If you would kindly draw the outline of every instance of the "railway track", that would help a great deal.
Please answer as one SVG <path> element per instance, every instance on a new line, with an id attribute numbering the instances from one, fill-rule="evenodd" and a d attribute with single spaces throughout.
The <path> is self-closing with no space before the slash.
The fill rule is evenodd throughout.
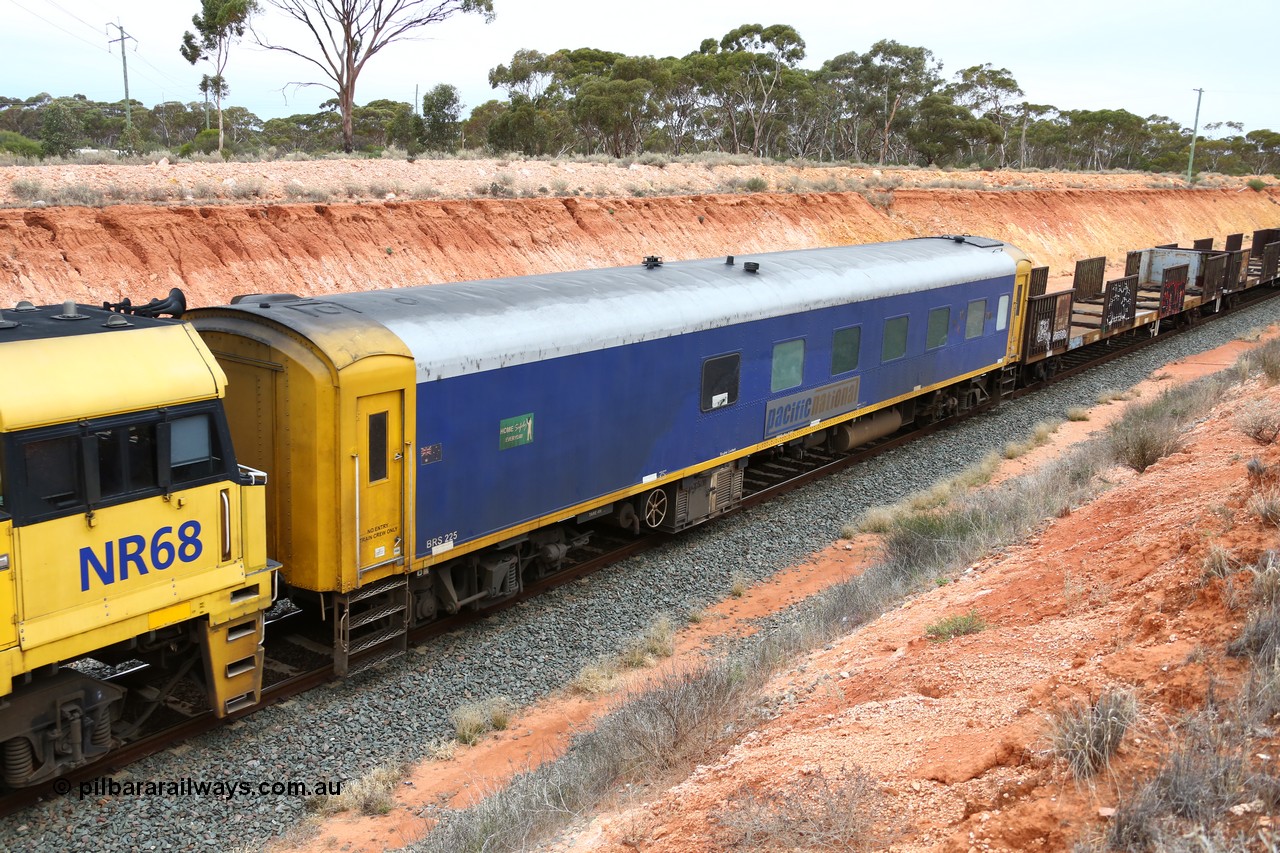
<path id="1" fill-rule="evenodd" d="M 66 795 L 82 782 L 117 773 L 134 762 L 246 716 L 262 708 L 285 701 L 327 683 L 334 678 L 329 643 L 330 626 L 309 621 L 299 610 L 284 608 L 267 623 L 265 675 L 262 704 L 219 721 L 210 713 L 173 696 L 157 704 L 154 724 L 108 756 L 46 785 L 5 793 L 0 799 L 0 814 L 9 815 L 42 801 Z M 810 450 L 795 456 L 782 455 L 750 468 L 742 503 L 729 514 L 737 513 L 905 444 L 997 407 L 997 399 L 969 411 L 922 427 L 905 427 L 892 435 L 843 455 Z M 418 645 L 577 580 L 600 569 L 667 542 L 673 535 L 655 532 L 635 538 L 615 528 L 600 525 L 593 528 L 592 542 L 581 560 L 554 574 L 527 584 L 522 593 L 484 609 L 446 617 L 409 632 L 409 643 Z M 1186 326 L 1152 335 L 1143 330 L 1098 342 L 1062 356 L 1057 370 L 1046 379 L 1011 393 L 1006 399 L 1016 398 L 1150 346 L 1156 346 L 1188 331 Z M 1272 287 L 1256 287 L 1242 293 L 1231 307 L 1200 319 L 1206 324 L 1277 295 Z M 144 679 L 143 666 L 117 675 L 122 682 Z"/>

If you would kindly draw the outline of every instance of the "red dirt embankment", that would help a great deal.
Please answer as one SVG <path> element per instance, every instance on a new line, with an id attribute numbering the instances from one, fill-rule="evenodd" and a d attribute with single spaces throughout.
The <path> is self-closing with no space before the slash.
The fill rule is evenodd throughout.
<path id="1" fill-rule="evenodd" d="M 57 207 L 0 210 L 0 306 L 24 299 L 46 304 L 71 299 L 82 302 L 163 296 L 171 286 L 182 287 L 192 305 L 221 303 L 240 293 L 291 292 L 306 295 L 636 263 L 647 254 L 679 259 L 875 241 L 945 233 L 973 233 L 1010 241 L 1058 275 L 1070 273 L 1073 260 L 1103 253 L 1119 264 L 1128 249 L 1280 224 L 1280 194 L 1275 190 L 1086 190 L 966 191 L 939 189 L 899 189 L 882 208 L 857 193 L 695 195 L 658 198 L 558 198 L 503 200 L 472 199 L 370 203 Z"/>

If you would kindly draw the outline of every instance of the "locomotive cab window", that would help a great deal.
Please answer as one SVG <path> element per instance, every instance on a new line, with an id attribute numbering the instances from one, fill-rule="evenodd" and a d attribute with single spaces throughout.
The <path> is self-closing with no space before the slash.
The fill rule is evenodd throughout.
<path id="1" fill-rule="evenodd" d="M 223 467 L 219 452 L 216 433 L 212 430 L 209 415 L 201 414 L 174 420 L 168 423 L 170 448 L 170 469 L 173 484 L 182 484 L 220 473 Z"/>
<path id="2" fill-rule="evenodd" d="M 26 480 L 26 490 L 33 512 L 45 514 L 84 506 L 85 500 L 81 470 L 83 458 L 78 435 L 65 435 L 27 442 L 22 449 Z"/>
<path id="3" fill-rule="evenodd" d="M 798 339 L 777 344 L 773 346 L 771 381 L 771 393 L 799 386 L 802 382 L 805 347 L 804 339 Z"/>
<path id="4" fill-rule="evenodd" d="M 977 299 L 969 302 L 966 311 L 966 322 L 965 335 L 966 341 L 982 336 L 985 323 L 986 305 L 986 299 Z"/>
<path id="5" fill-rule="evenodd" d="M 903 316 L 885 320 L 881 361 L 886 362 L 905 356 L 907 346 L 908 316 Z"/>
<path id="6" fill-rule="evenodd" d="M 926 340 L 926 349 L 930 350 L 940 348 L 947 343 L 950 319 L 950 307 L 941 307 L 933 309 L 929 312 Z"/>
<path id="7" fill-rule="evenodd" d="M 370 484 L 388 479 L 388 459 L 387 455 L 388 439 L 388 413 L 384 411 L 370 414 L 368 418 L 368 479 Z"/>
<path id="8" fill-rule="evenodd" d="M 858 366 L 860 350 L 860 326 L 838 329 L 833 332 L 831 373 L 833 376 L 855 370 Z"/>
<path id="9" fill-rule="evenodd" d="M 156 423 L 140 423 L 97 429 L 92 432 L 93 442 L 96 447 L 96 460 L 99 492 L 95 499 L 110 498 L 157 487 L 156 468 L 157 455 Z"/>
<path id="10" fill-rule="evenodd" d="M 706 359 L 702 365 L 702 372 L 700 402 L 701 410 L 705 412 L 734 404 L 738 398 L 741 355 L 738 353 Z"/>

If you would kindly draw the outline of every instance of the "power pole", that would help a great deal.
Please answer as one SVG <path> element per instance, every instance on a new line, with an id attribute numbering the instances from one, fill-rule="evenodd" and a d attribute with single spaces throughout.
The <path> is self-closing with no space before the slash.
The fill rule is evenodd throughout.
<path id="1" fill-rule="evenodd" d="M 1193 126 L 1193 133 L 1191 141 L 1187 175 L 1186 179 L 1188 186 L 1191 186 L 1196 140 L 1198 133 L 1198 119 L 1204 88 L 1199 88 L 1192 90 L 1197 92 L 1197 104 Z"/>
<path id="2" fill-rule="evenodd" d="M 126 130 L 131 129 L 131 110 L 128 85 L 126 52 L 124 42 L 129 39 L 136 41 L 133 37 L 126 33 L 120 23 L 115 23 L 107 22 L 106 27 L 116 27 L 120 35 L 115 39 L 109 39 L 109 44 L 117 42 L 121 42 L 121 50 L 125 98 Z"/>

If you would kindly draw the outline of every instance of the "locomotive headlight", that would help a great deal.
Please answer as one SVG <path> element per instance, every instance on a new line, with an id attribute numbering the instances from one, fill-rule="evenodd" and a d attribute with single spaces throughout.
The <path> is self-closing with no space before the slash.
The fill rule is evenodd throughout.
<path id="1" fill-rule="evenodd" d="M 7 570 L 9 567 L 9 554 L 2 554 L 0 557 L 0 571 Z"/>

